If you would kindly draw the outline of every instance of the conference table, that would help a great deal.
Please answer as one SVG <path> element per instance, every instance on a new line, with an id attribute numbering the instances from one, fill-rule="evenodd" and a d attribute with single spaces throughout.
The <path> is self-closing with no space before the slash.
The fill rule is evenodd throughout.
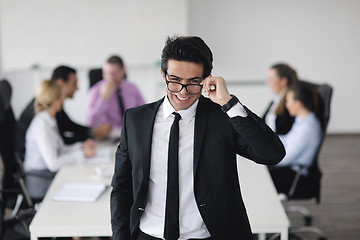
<path id="1" fill-rule="evenodd" d="M 110 209 L 110 198 L 111 188 L 109 188 L 94 202 L 89 203 L 81 202 L 63 202 L 53 200 L 54 195 L 67 183 L 78 182 L 111 184 L 111 173 L 109 174 L 109 169 L 113 169 L 114 160 L 106 162 L 96 162 L 62 167 L 57 174 L 30 225 L 30 230 L 31 240 L 37 239 L 40 237 L 57 237 L 80 236 L 88 237 L 101 236 L 111 236 Z M 238 170 L 242 194 L 246 207 L 251 227 L 254 234 L 258 234 L 258 239 L 265 239 L 266 233 L 281 233 L 281 240 L 288 239 L 288 232 L 289 222 L 278 196 L 268 171 L 266 167 L 252 162 L 241 157 L 238 157 Z"/>

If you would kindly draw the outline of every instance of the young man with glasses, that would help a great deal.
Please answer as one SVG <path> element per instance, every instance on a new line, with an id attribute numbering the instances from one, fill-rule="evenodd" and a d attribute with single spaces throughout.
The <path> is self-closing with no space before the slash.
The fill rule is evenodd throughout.
<path id="1" fill-rule="evenodd" d="M 112 183 L 111 208 L 113 239 L 136 239 L 140 240 L 153 239 L 175 240 L 180 239 L 251 239 L 252 235 L 244 204 L 241 197 L 236 161 L 236 153 L 261 164 L 275 165 L 286 155 L 281 141 L 261 119 L 241 104 L 237 98 L 229 94 L 223 78 L 211 76 L 213 56 L 210 49 L 200 37 L 177 37 L 168 39 L 162 53 L 161 70 L 167 95 L 159 101 L 129 110 L 125 113 L 122 133 L 116 156 L 115 171 Z M 208 98 L 201 96 L 203 91 Z"/>

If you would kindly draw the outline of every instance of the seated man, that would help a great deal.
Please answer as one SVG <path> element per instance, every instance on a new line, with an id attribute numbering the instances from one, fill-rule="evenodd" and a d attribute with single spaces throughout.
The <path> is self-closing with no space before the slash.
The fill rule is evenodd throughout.
<path id="1" fill-rule="evenodd" d="M 66 145 L 67 144 L 71 144 L 77 142 L 84 141 L 88 138 L 92 137 L 91 129 L 87 127 L 79 125 L 71 120 L 66 113 L 63 108 L 56 114 L 56 119 L 60 134 Z M 76 70 L 70 67 L 66 66 L 58 66 L 53 72 L 52 76 L 51 81 L 57 82 L 62 87 L 63 91 L 66 95 L 66 98 L 73 98 L 74 92 L 78 89 L 77 82 Z M 24 158 L 25 150 L 25 135 L 28 128 L 33 118 L 35 113 L 34 108 L 34 103 L 35 99 L 32 99 L 30 103 L 26 107 L 21 114 L 19 120 L 17 124 L 16 133 L 16 152 L 20 157 Z"/>
<path id="2" fill-rule="evenodd" d="M 95 133 L 103 138 L 111 137 L 112 138 L 119 138 L 122 125 L 122 120 L 124 112 L 129 108 L 137 107 L 144 104 L 144 101 L 140 93 L 137 88 L 126 80 L 126 75 L 123 62 L 121 58 L 117 56 L 111 56 L 107 61 L 103 67 L 103 79 L 90 88 L 87 115 L 87 122 L 90 127 L 97 127 L 107 123 L 108 129 L 101 128 Z"/>

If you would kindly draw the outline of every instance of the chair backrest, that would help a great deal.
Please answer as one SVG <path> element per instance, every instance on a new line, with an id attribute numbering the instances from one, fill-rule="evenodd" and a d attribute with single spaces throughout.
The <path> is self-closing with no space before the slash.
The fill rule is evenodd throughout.
<path id="1" fill-rule="evenodd" d="M 101 68 L 97 68 L 95 69 L 91 69 L 89 72 L 89 87 L 91 87 L 101 80 L 103 79 L 102 73 L 102 69 Z"/>
<path id="2" fill-rule="evenodd" d="M 333 89 L 330 85 L 326 84 L 317 84 L 305 81 L 300 81 L 317 92 L 319 96 L 319 104 L 318 109 L 316 113 L 321 123 L 323 130 L 324 134 L 326 133 L 327 127 L 330 119 L 331 101 Z"/>
<path id="3" fill-rule="evenodd" d="M 318 160 L 320 152 L 326 133 L 330 117 L 331 101 L 333 89 L 330 85 L 326 84 L 317 84 L 302 80 L 300 82 L 315 90 L 318 95 L 318 108 L 316 112 L 317 117 L 318 117 L 322 127 L 322 132 L 321 141 L 318 148 L 314 158 L 313 164 L 310 166 L 308 178 L 309 180 L 308 184 L 303 185 L 299 184 L 296 188 L 307 188 L 311 190 L 306 191 L 299 191 L 303 193 L 296 195 L 297 190 L 296 189 L 295 194 L 289 198 L 296 199 L 304 199 L 311 198 L 315 197 L 318 203 L 320 202 L 320 197 L 321 181 L 322 173 L 319 166 Z M 307 193 L 303 196 L 304 192 Z"/>
<path id="4" fill-rule="evenodd" d="M 0 109 L 4 109 L 1 119 L 0 124 L 0 152 L 3 163 L 4 169 L 3 181 L 2 196 L 2 204 L 11 207 L 10 205 L 16 205 L 16 193 L 20 193 L 27 197 L 27 190 L 24 183 L 23 176 L 24 174 L 22 166 L 22 161 L 16 157 L 15 152 L 15 143 L 14 139 L 16 122 L 11 106 L 11 101 L 12 89 L 10 83 L 6 80 L 0 80 L 0 105 L 1 103 Z M 33 206 L 30 198 L 26 198 L 29 207 Z"/>
<path id="5" fill-rule="evenodd" d="M 12 89 L 10 83 L 5 79 L 0 81 L 0 96 L 3 110 L 0 123 L 0 153 L 2 157 L 4 166 L 3 187 L 6 188 L 11 187 L 15 184 L 13 180 L 13 174 L 17 171 L 18 167 L 15 156 L 14 147 L 14 134 L 16 122 L 13 111 L 11 107 L 11 101 Z"/>

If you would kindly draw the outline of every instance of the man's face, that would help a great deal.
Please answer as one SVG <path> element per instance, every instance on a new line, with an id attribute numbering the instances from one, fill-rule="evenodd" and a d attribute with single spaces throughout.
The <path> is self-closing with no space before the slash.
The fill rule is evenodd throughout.
<path id="1" fill-rule="evenodd" d="M 125 76 L 125 70 L 119 66 L 120 65 L 107 63 L 103 66 L 103 77 L 106 81 L 110 81 L 116 84 L 120 84 L 123 80 Z"/>
<path id="2" fill-rule="evenodd" d="M 67 98 L 73 98 L 74 92 L 78 89 L 77 82 L 77 78 L 75 73 L 70 73 L 68 77 L 68 82 L 64 82 L 61 78 L 61 80 L 57 82 L 59 82 L 63 88 L 63 90 Z"/>
<path id="3" fill-rule="evenodd" d="M 165 78 L 165 74 L 163 71 L 162 74 L 165 82 L 168 81 L 175 82 L 183 84 L 199 84 L 203 81 L 202 75 L 203 77 L 203 65 L 191 62 L 181 61 L 170 59 L 168 62 L 168 67 L 166 75 L 166 80 Z M 175 110 L 184 110 L 190 107 L 199 99 L 201 95 L 201 91 L 195 94 L 191 94 L 186 91 L 185 86 L 179 93 L 171 92 L 166 85 L 167 96 L 171 104 Z"/>

